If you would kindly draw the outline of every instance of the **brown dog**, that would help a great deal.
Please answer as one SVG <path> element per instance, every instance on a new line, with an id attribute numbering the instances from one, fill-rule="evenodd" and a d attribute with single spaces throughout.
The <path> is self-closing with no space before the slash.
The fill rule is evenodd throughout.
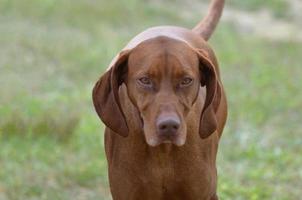
<path id="1" fill-rule="evenodd" d="M 114 200 L 218 200 L 216 193 L 217 182 L 216 159 L 218 144 L 227 116 L 227 107 L 225 94 L 221 83 L 218 66 L 214 53 L 206 42 L 210 37 L 218 22 L 223 9 L 224 0 L 212 0 L 210 11 L 206 18 L 192 30 L 178 27 L 157 27 L 149 29 L 135 37 L 113 61 L 107 71 L 96 84 L 93 91 L 93 100 L 96 111 L 106 126 L 105 133 L 105 146 L 109 169 L 110 187 Z"/>

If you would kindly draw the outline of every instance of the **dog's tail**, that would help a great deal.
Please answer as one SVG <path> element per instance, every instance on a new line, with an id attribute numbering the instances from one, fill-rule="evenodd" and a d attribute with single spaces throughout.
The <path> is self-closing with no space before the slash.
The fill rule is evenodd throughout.
<path id="1" fill-rule="evenodd" d="M 216 27 L 222 14 L 222 13 L 224 6 L 224 0 L 212 0 L 209 10 L 207 14 L 203 20 L 196 26 L 193 28 L 193 32 L 195 32 L 199 34 L 199 35 L 207 41 L 210 38 Z"/>

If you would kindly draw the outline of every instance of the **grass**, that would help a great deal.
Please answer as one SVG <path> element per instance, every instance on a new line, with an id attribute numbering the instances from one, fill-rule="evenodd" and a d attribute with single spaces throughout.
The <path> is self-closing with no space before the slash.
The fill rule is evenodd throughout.
<path id="1" fill-rule="evenodd" d="M 47 199 L 109 199 L 109 193 L 103 143 L 102 126 L 93 109 L 91 101 L 91 90 L 94 83 L 113 57 L 133 35 L 150 26 L 164 24 L 174 24 L 191 27 L 198 21 L 200 14 L 196 8 L 188 15 L 181 12 L 189 4 L 178 1 L 146 1 L 142 0 L 100 1 L 36 0 L 19 1 L 15 0 L 0 0 L 0 95 L 0 200 Z M 275 42 L 237 33 L 231 25 L 221 23 L 211 42 L 220 61 L 224 83 L 228 94 L 230 111 L 229 118 L 220 146 L 218 157 L 219 181 L 219 194 L 222 200 L 261 199 L 274 199 L 283 200 L 300 198 L 302 185 L 301 156 L 301 109 L 302 95 L 300 91 L 302 72 L 300 64 L 302 52 L 301 44 L 294 42 Z M 284 7 L 282 1 L 250 1 L 245 3 L 233 0 L 231 6 L 254 10 L 264 6 L 277 13 Z"/>
<path id="2" fill-rule="evenodd" d="M 290 13 L 288 6 L 289 8 L 288 2 L 285 0 L 271 0 L 267 1 L 255 0 L 246 1 L 234 0 L 230 0 L 230 5 L 232 5 L 236 7 L 250 11 L 255 11 L 263 9 L 267 9 L 271 11 L 276 17 L 288 17 L 290 16 L 289 11 Z"/>
<path id="3" fill-rule="evenodd" d="M 96 199 L 107 199 L 109 195 L 107 187 L 106 176 L 106 164 L 103 152 L 99 150 L 102 149 L 102 139 L 100 134 L 90 133 L 91 127 L 85 128 L 86 124 L 84 120 L 78 129 L 79 133 L 74 135 L 68 143 L 59 143 L 54 139 L 50 137 L 44 136 L 22 139 L 18 137 L 11 137 L 1 144 L 2 149 L 0 153 L 1 161 L 1 167 L 0 178 L 1 182 L 0 187 L 2 193 L 2 199 Z M 85 135 L 80 133 L 85 130 Z M 93 130 L 97 132 L 96 126 Z"/>

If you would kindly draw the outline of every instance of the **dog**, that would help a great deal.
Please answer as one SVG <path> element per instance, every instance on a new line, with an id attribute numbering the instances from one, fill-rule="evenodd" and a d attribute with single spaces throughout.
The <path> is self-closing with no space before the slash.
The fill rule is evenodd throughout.
<path id="1" fill-rule="evenodd" d="M 113 60 L 107 70 L 95 84 L 92 96 L 95 109 L 100 118 L 106 126 L 105 133 L 105 148 L 108 165 L 108 170 L 111 193 L 114 200 L 217 200 L 217 181 L 216 156 L 219 142 L 227 117 L 227 102 L 215 54 L 207 42 L 211 36 L 220 18 L 224 5 L 224 0 L 212 0 L 208 14 L 193 30 L 172 26 L 163 26 L 150 28 L 136 36 Z"/>

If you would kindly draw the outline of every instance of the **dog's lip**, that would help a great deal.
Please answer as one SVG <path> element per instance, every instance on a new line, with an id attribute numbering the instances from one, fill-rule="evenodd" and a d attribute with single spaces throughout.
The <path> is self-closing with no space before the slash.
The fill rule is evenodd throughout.
<path id="1" fill-rule="evenodd" d="M 148 145 L 152 147 L 156 147 L 162 144 L 174 144 L 178 146 L 175 141 L 175 139 L 159 138 L 155 139 L 155 138 L 151 139 L 150 139 L 146 141 Z"/>
<path id="2" fill-rule="evenodd" d="M 178 140 L 174 139 L 176 140 L 149 140 L 148 139 L 147 144 L 152 147 L 156 147 L 162 145 L 170 145 L 172 144 L 178 147 L 180 147 L 184 145 L 185 144 L 185 140 Z"/>
<path id="3" fill-rule="evenodd" d="M 146 139 L 146 142 L 149 146 L 154 147 L 158 146 L 160 143 L 161 142 L 157 139 L 153 138 L 149 139 Z"/>
<path id="4" fill-rule="evenodd" d="M 145 137 L 145 140 L 148 145 L 152 147 L 156 147 L 162 145 L 168 144 L 172 144 L 178 147 L 180 147 L 184 145 L 186 141 L 186 139 L 181 136 L 182 133 L 180 129 L 175 135 L 168 137 L 158 135 L 160 134 L 156 131 L 154 136 L 153 133 L 151 137 Z"/>
<path id="5" fill-rule="evenodd" d="M 180 140 L 180 135 L 178 132 L 177 134 L 171 137 L 159 137 L 158 140 L 158 145 L 163 144 L 171 144 L 175 145 L 179 147 L 184 145 L 185 144 L 185 140 L 181 139 Z"/>

